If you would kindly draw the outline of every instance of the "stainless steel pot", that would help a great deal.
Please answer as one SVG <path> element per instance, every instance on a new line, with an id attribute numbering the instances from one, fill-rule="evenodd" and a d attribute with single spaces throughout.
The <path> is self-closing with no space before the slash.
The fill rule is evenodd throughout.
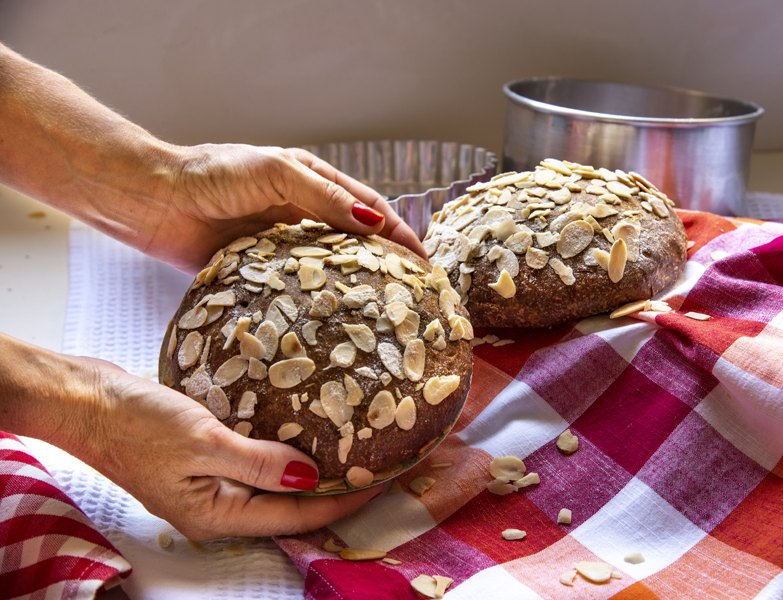
<path id="1" fill-rule="evenodd" d="M 509 82 L 503 88 L 508 99 L 502 170 L 532 170 L 542 159 L 550 157 L 642 174 L 682 207 L 727 215 L 743 215 L 744 198 L 756 121 L 763 115 L 763 109 L 754 103 L 724 98 L 682 89 L 646 87 L 628 84 L 556 78 L 544 78 Z"/>

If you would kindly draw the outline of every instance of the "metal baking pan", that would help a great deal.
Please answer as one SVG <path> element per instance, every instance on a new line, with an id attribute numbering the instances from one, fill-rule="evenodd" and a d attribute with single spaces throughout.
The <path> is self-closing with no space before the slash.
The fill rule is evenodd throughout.
<path id="1" fill-rule="evenodd" d="M 349 175 L 371 187 L 383 195 L 394 209 L 422 240 L 425 235 L 433 214 L 440 210 L 444 204 L 464 194 L 467 187 L 476 183 L 487 181 L 496 174 L 498 161 L 495 154 L 485 149 L 467 144 L 448 142 L 408 140 L 381 140 L 323 144 L 304 148 Z"/>

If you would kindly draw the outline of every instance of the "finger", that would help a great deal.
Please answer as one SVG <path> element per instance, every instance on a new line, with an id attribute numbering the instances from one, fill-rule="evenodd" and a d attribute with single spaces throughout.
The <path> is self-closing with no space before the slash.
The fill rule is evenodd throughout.
<path id="1" fill-rule="evenodd" d="M 355 198 L 384 216 L 383 227 L 376 233 L 408 248 L 427 260 L 427 255 L 418 237 L 412 230 L 377 192 L 371 188 L 340 171 L 328 163 L 301 149 L 289 149 L 290 153 L 301 163 L 327 180 L 337 184 Z"/>
<path id="2" fill-rule="evenodd" d="M 249 439 L 226 428 L 222 429 L 214 442 L 206 467 L 210 471 L 204 474 L 231 478 L 256 488 L 271 491 L 305 491 L 314 489 L 318 482 L 318 471 L 314 461 L 309 456 L 287 444 L 278 442 Z"/>

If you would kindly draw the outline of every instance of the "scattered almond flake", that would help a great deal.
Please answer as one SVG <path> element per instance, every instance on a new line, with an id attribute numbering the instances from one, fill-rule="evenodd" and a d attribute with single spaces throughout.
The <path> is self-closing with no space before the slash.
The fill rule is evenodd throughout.
<path id="1" fill-rule="evenodd" d="M 347 324 L 343 323 L 343 327 L 353 343 L 361 350 L 368 353 L 374 351 L 376 347 L 376 338 L 372 331 L 368 326 L 361 324 Z"/>
<path id="2" fill-rule="evenodd" d="M 400 258 L 397 254 L 393 253 L 388 253 L 385 258 L 386 266 L 388 270 L 389 274 L 396 278 L 401 280 L 405 274 Z"/>
<path id="3" fill-rule="evenodd" d="M 567 285 L 572 285 L 575 283 L 575 279 L 572 268 L 565 265 L 558 258 L 552 258 L 549 262 L 550 265 L 560 278 L 563 283 Z"/>
<path id="4" fill-rule="evenodd" d="M 269 287 L 277 291 L 281 291 L 285 289 L 286 285 L 280 278 L 278 273 L 276 271 L 271 273 L 268 279 L 268 283 Z"/>
<path id="5" fill-rule="evenodd" d="M 242 419 L 249 419 L 253 417 L 255 413 L 255 407 L 257 403 L 257 396 L 255 392 L 249 391 L 245 391 L 242 395 L 239 402 L 237 410 L 237 418 Z"/>
<path id="6" fill-rule="evenodd" d="M 646 561 L 641 552 L 635 551 L 628 554 L 624 557 L 624 561 L 633 564 L 639 564 Z"/>
<path id="7" fill-rule="evenodd" d="M 225 387 L 235 382 L 246 373 L 248 366 L 248 360 L 241 358 L 241 356 L 234 356 L 226 361 L 218 368 L 213 377 L 213 384 L 217 386 Z"/>
<path id="8" fill-rule="evenodd" d="M 536 485 L 540 484 L 540 476 L 536 473 L 529 473 L 523 477 L 513 482 L 514 487 L 519 488 L 527 487 L 532 485 Z"/>
<path id="9" fill-rule="evenodd" d="M 319 222 L 314 221 L 309 219 L 302 219 L 300 225 L 303 231 L 307 231 L 330 230 L 330 229 L 325 223 Z"/>
<path id="10" fill-rule="evenodd" d="M 372 437 L 372 429 L 368 427 L 364 427 L 357 432 L 357 437 L 361 440 L 368 439 Z"/>
<path id="11" fill-rule="evenodd" d="M 204 546 L 198 542 L 193 540 L 187 539 L 186 541 L 188 545 L 193 551 L 197 552 L 201 552 L 204 550 Z"/>
<path id="12" fill-rule="evenodd" d="M 405 431 L 411 430 L 415 424 L 417 414 L 416 409 L 416 405 L 411 396 L 405 396 L 400 402 L 395 411 L 395 420 L 398 427 Z"/>
<path id="13" fill-rule="evenodd" d="M 474 337 L 471 341 L 471 347 L 475 347 L 481 345 L 485 343 L 485 340 L 482 338 L 478 338 Z"/>
<path id="14" fill-rule="evenodd" d="M 386 552 L 378 550 L 368 549 L 363 549 L 345 548 L 340 551 L 340 557 L 345 560 L 354 561 L 370 561 L 385 558 Z"/>
<path id="15" fill-rule="evenodd" d="M 191 331 L 186 337 L 179 348 L 178 355 L 178 362 L 180 369 L 185 370 L 195 364 L 200 358 L 204 343 L 204 338 L 198 331 Z"/>
<path id="16" fill-rule="evenodd" d="M 279 361 L 271 365 L 268 370 L 268 375 L 270 383 L 275 387 L 283 389 L 294 387 L 312 375 L 315 370 L 315 363 L 310 359 L 300 357 Z"/>
<path id="17" fill-rule="evenodd" d="M 347 233 L 331 233 L 320 236 L 316 241 L 322 244 L 337 244 L 343 241 L 347 237 Z"/>
<path id="18" fill-rule="evenodd" d="M 593 248 L 592 253 L 594 258 L 598 264 L 604 271 L 608 271 L 609 265 L 610 254 L 605 251 L 598 248 Z"/>
<path id="19" fill-rule="evenodd" d="M 417 382 L 422 378 L 425 366 L 425 356 L 426 352 L 424 342 L 420 339 L 412 339 L 405 347 L 403 359 L 403 365 L 404 373 L 410 381 Z"/>
<path id="20" fill-rule="evenodd" d="M 423 476 L 425 477 L 418 477 L 410 482 L 409 487 L 413 492 L 419 496 L 423 496 L 435 483 L 435 479 L 429 477 Z"/>
<path id="21" fill-rule="evenodd" d="M 322 404 L 320 400 L 315 400 L 308 405 L 309 410 L 318 416 L 325 419 L 328 418 L 326 413 L 323 408 Z"/>
<path id="22" fill-rule="evenodd" d="M 515 296 L 516 292 L 516 287 L 508 272 L 504 270 L 500 272 L 500 276 L 497 281 L 487 285 L 497 292 L 502 297 L 507 299 Z M 529 253 L 532 248 L 527 251 Z"/>
<path id="23" fill-rule="evenodd" d="M 391 484 L 388 493 L 388 495 L 392 495 L 400 493 L 402 490 L 401 484 L 398 480 L 394 480 Z"/>
<path id="24" fill-rule="evenodd" d="M 516 489 L 513 484 L 504 479 L 494 479 L 487 484 L 487 488 L 489 492 L 494 494 L 503 496 L 516 491 Z"/>
<path id="25" fill-rule="evenodd" d="M 170 533 L 166 531 L 159 533 L 158 538 L 158 543 L 161 548 L 167 548 L 171 545 L 173 541 L 172 537 Z"/>
<path id="26" fill-rule="evenodd" d="M 393 395 L 388 390 L 382 390 L 376 394 L 368 408 L 367 416 L 367 420 L 371 427 L 375 429 L 382 429 L 392 424 L 395 420 L 395 415 L 397 406 Z"/>
<path id="27" fill-rule="evenodd" d="M 361 401 L 364 397 L 364 393 L 361 388 L 350 375 L 346 374 L 344 376 L 344 383 L 347 394 L 346 403 L 351 406 L 356 406 L 360 405 Z"/>
<path id="28" fill-rule="evenodd" d="M 429 598 L 437 598 L 440 596 L 436 596 L 436 592 L 438 585 L 437 580 L 433 577 L 426 575 L 419 575 L 411 581 L 411 587 L 419 593 Z"/>
<path id="29" fill-rule="evenodd" d="M 380 377 L 381 381 L 385 386 L 389 384 L 392 380 L 392 376 L 387 372 L 383 372 Z"/>
<path id="30" fill-rule="evenodd" d="M 557 524 L 570 525 L 572 521 L 572 515 L 571 510 L 564 508 L 559 511 L 557 519 Z"/>
<path id="31" fill-rule="evenodd" d="M 244 332 L 240 341 L 240 358 L 247 359 L 254 358 L 257 360 L 263 359 L 266 353 L 266 350 L 260 340 L 254 336 Z"/>
<path id="32" fill-rule="evenodd" d="M 198 401 L 204 401 L 212 384 L 211 380 L 206 373 L 206 366 L 200 366 L 192 375 L 187 383 L 182 383 L 188 396 Z"/>
<path id="33" fill-rule="evenodd" d="M 322 317 L 327 318 L 331 316 L 338 305 L 338 301 L 335 295 L 331 291 L 325 290 L 315 294 L 309 314 L 309 315 L 315 317 Z"/>
<path id="34" fill-rule="evenodd" d="M 526 472 L 526 468 L 523 462 L 519 458 L 512 456 L 507 456 L 503 457 L 496 457 L 492 459 L 489 469 L 491 475 L 497 479 L 502 479 L 507 481 L 520 479 Z"/>
<path id="35" fill-rule="evenodd" d="M 731 254 L 730 253 L 720 250 L 716 250 L 718 251 L 713 251 L 710 255 L 713 261 L 717 261 L 725 258 L 729 256 Z"/>
<path id="36" fill-rule="evenodd" d="M 691 319 L 703 321 L 710 320 L 711 318 L 710 316 L 702 313 L 694 312 L 691 311 L 684 314 L 685 317 L 687 317 Z"/>
<path id="37" fill-rule="evenodd" d="M 400 380 L 405 379 L 405 376 L 403 368 L 403 357 L 399 350 L 394 344 L 387 342 L 383 342 L 377 345 L 377 353 L 383 364 L 393 376 Z"/>
<path id="38" fill-rule="evenodd" d="M 613 567 L 604 563 L 583 561 L 573 564 L 578 573 L 587 579 L 595 583 L 602 583 L 608 581 L 611 577 Z"/>
<path id="39" fill-rule="evenodd" d="M 201 365 L 205 364 L 208 359 L 210 350 L 212 337 L 208 336 L 205 342 L 199 361 Z"/>
<path id="40" fill-rule="evenodd" d="M 374 473 L 374 481 L 379 481 L 387 479 L 395 475 L 402 470 L 402 466 L 401 462 L 381 470 Z"/>
<path id="41" fill-rule="evenodd" d="M 394 566 L 400 565 L 403 563 L 402 562 L 398 560 L 387 557 L 383 558 L 381 561 Z"/>
<path id="42" fill-rule="evenodd" d="M 353 443 L 353 435 L 349 436 L 343 437 L 338 441 L 338 459 L 341 464 L 345 464 Z"/>
<path id="43" fill-rule="evenodd" d="M 239 544 L 228 544 L 222 548 L 222 551 L 235 556 L 241 556 L 245 554 L 245 547 Z"/>
<path id="44" fill-rule="evenodd" d="M 507 345 L 514 344 L 516 340 L 507 339 L 503 339 L 493 343 L 493 347 L 501 347 Z"/>
<path id="45" fill-rule="evenodd" d="M 518 529 L 507 529 L 502 532 L 502 537 L 506 540 L 518 540 L 526 538 L 526 532 Z"/>
<path id="46" fill-rule="evenodd" d="M 435 598 L 438 599 L 443 598 L 445 592 L 449 586 L 453 583 L 453 579 L 444 576 L 432 575 L 436 582 Z"/>
<path id="47" fill-rule="evenodd" d="M 295 247 L 290 249 L 290 255 L 295 258 L 300 259 L 304 257 L 321 258 L 332 255 L 332 251 L 323 248 L 312 246 L 307 246 L 303 247 Z"/>
<path id="48" fill-rule="evenodd" d="M 569 587 L 573 586 L 573 584 L 577 574 L 577 570 L 572 570 L 561 574 L 559 578 L 560 583 Z"/>
<path id="49" fill-rule="evenodd" d="M 342 382 L 335 381 L 330 381 L 323 383 L 320 389 L 320 398 L 322 407 L 329 418 L 337 427 L 341 427 L 350 421 L 354 411 L 353 407 L 346 402 L 348 394 Z"/>
<path id="50" fill-rule="evenodd" d="M 377 380 L 378 378 L 377 374 L 369 367 L 364 367 L 356 368 L 355 372 L 359 375 L 366 377 L 373 380 Z"/>
<path id="51" fill-rule="evenodd" d="M 301 410 L 301 402 L 298 394 L 293 394 L 292 397 L 292 408 L 295 413 Z"/>
<path id="52" fill-rule="evenodd" d="M 539 269 L 545 267 L 549 260 L 548 254 L 544 251 L 530 246 L 526 252 L 525 257 L 526 263 L 530 268 Z M 491 283 L 489 287 L 493 287 Z"/>
<path id="53" fill-rule="evenodd" d="M 641 300 L 626 304 L 614 310 L 609 316 L 610 319 L 618 318 L 644 310 L 648 310 L 646 306 L 649 300 Z"/>
<path id="54" fill-rule="evenodd" d="M 268 374 L 267 368 L 265 364 L 261 363 L 258 359 L 250 358 L 249 360 L 247 373 L 249 378 L 255 380 L 263 380 L 267 378 Z"/>
<path id="55" fill-rule="evenodd" d="M 224 391 L 217 384 L 210 387 L 206 397 L 206 407 L 219 419 L 225 419 L 229 417 L 231 412 L 231 406 Z"/>
<path id="56" fill-rule="evenodd" d="M 612 246 L 611 251 L 609 256 L 608 273 L 610 279 L 613 283 L 617 283 L 622 279 L 627 259 L 627 248 L 625 242 L 621 239 L 616 239 Z"/>
<path id="57" fill-rule="evenodd" d="M 357 466 L 353 466 L 348 471 L 346 475 L 346 479 L 350 486 L 354 488 L 363 488 L 373 484 L 373 473 L 367 469 Z"/>
<path id="58" fill-rule="evenodd" d="M 307 265 L 303 265 L 300 260 L 300 267 L 298 274 L 300 281 L 300 286 L 302 291 L 307 291 L 320 289 L 326 282 L 326 276 L 323 270 L 319 268 Z"/>
<path id="59" fill-rule="evenodd" d="M 357 346 L 351 341 L 346 341 L 336 346 L 332 351 L 330 355 L 330 365 L 345 368 L 352 366 L 355 360 L 357 352 Z"/>
<path id="60" fill-rule="evenodd" d="M 281 350 L 286 358 L 291 358 L 306 357 L 307 353 L 298 338 L 294 332 L 288 332 L 282 339 L 280 345 Z"/>
<path id="61" fill-rule="evenodd" d="M 622 573 L 619 571 L 615 569 L 616 570 L 612 570 L 611 577 L 613 579 L 622 580 Z"/>
<path id="62" fill-rule="evenodd" d="M 281 425 L 277 432 L 278 439 L 282 442 L 293 438 L 297 436 L 302 432 L 303 428 L 300 424 L 289 422 Z"/>
<path id="63" fill-rule="evenodd" d="M 409 342 L 414 340 L 417 338 L 420 322 L 420 318 L 417 312 L 407 309 L 407 313 L 405 318 L 400 324 L 395 327 L 395 333 L 398 343 L 404 348 Z"/>
<path id="64" fill-rule="evenodd" d="M 666 301 L 657 301 L 653 300 L 648 302 L 647 306 L 646 304 L 645 310 L 657 312 L 670 312 L 673 310 Z"/>
<path id="65" fill-rule="evenodd" d="M 436 405 L 446 398 L 460 386 L 461 380 L 460 375 L 450 375 L 448 376 L 438 376 L 430 378 L 426 383 L 423 389 L 423 395 L 428 404 L 432 405 Z"/>
<path id="66" fill-rule="evenodd" d="M 344 549 L 343 547 L 336 545 L 333 538 L 329 538 L 322 546 L 323 549 L 328 552 L 333 552 L 337 553 Z"/>
<path id="67" fill-rule="evenodd" d="M 571 433 L 570 429 L 567 429 L 559 435 L 556 441 L 556 445 L 559 450 L 566 454 L 571 454 L 577 451 L 579 446 L 579 439 Z"/>
<path id="68" fill-rule="evenodd" d="M 203 307 L 195 307 L 181 316 L 177 324 L 180 329 L 195 329 L 205 324 L 208 315 L 207 310 Z"/>
<path id="69" fill-rule="evenodd" d="M 394 327 L 384 312 L 379 317 L 376 321 L 376 331 L 380 334 L 390 334 L 394 332 Z"/>
<path id="70" fill-rule="evenodd" d="M 686 249 L 689 249 L 693 248 L 696 244 L 696 242 L 691 240 L 689 241 L 688 241 L 686 245 Z"/>

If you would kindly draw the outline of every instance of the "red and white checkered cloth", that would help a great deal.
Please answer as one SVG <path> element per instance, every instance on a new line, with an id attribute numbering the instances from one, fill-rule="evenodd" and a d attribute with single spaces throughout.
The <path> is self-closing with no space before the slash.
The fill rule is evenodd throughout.
<path id="1" fill-rule="evenodd" d="M 131 573 L 131 566 L 96 529 L 87 517 L 60 489 L 54 480 L 16 436 L 0 432 L 0 599 L 23 599 L 38 600 L 71 599 L 88 600 L 117 584 Z"/>
<path id="2" fill-rule="evenodd" d="M 473 383 L 467 404 L 451 435 L 421 463 L 399 477 L 404 492 L 379 496 L 354 515 L 311 534 L 276 539 L 304 575 L 308 599 L 416 598 L 409 582 L 420 574 L 453 577 L 447 598 L 529 599 L 580 598 L 627 600 L 744 599 L 782 600 L 783 591 L 783 226 L 750 222 L 683 210 L 682 217 L 692 242 L 685 278 L 665 298 L 676 311 L 611 320 L 601 315 L 547 330 L 497 330 L 477 332 L 516 340 L 500 348 L 487 344 L 475 348 Z M 491 457 L 514 454 L 540 475 L 541 483 L 504 497 L 487 492 Z M 606 561 L 623 575 L 599 586 L 579 577 L 569 589 L 558 578 L 578 561 Z M 402 565 L 347 562 L 321 548 L 329 537 L 343 545 L 384 550 Z M 553 442 L 567 427 L 581 439 L 578 452 L 565 457 Z M 418 476 L 432 476 L 437 483 L 421 498 L 410 492 L 407 485 Z M 500 533 L 511 527 L 528 532 L 524 540 L 506 541 Z M 558 525 L 556 516 L 562 507 L 573 511 L 572 525 Z M 710 315 L 710 321 L 697 321 L 683 316 L 688 310 Z M 634 550 L 647 560 L 634 566 L 623 559 Z"/>

